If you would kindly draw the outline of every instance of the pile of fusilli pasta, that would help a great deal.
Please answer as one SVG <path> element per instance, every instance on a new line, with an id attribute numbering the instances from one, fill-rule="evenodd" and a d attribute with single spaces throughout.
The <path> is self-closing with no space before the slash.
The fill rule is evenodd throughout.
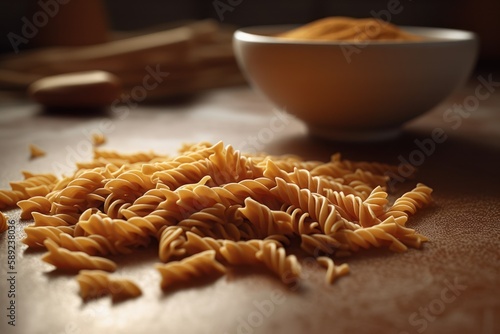
<path id="1" fill-rule="evenodd" d="M 48 251 L 42 259 L 61 269 L 81 271 L 78 277 L 83 297 L 107 294 L 132 297 L 140 295 L 140 290 L 133 282 L 114 278 L 104 272 L 114 272 L 118 267 L 108 256 L 131 253 L 137 248 L 158 245 L 159 264 L 155 267 L 161 276 L 161 286 L 165 288 L 202 276 L 224 274 L 229 266 L 253 265 L 266 267 L 286 283 L 296 282 L 301 276 L 301 266 L 295 255 L 290 255 L 289 248 L 296 244 L 322 267 L 326 268 L 326 281 L 331 284 L 336 277 L 349 273 L 347 264 L 336 266 L 331 258 L 348 255 L 359 250 L 374 247 L 386 247 L 394 251 L 405 251 L 409 246 L 418 248 L 426 238 L 405 225 L 409 216 L 431 201 L 431 188 L 421 184 L 390 204 L 385 187 L 388 177 L 384 175 L 395 167 L 382 164 L 341 160 L 340 155 L 333 155 L 330 162 L 304 161 L 296 156 L 244 155 L 229 145 L 202 143 L 182 146 L 179 157 L 158 156 L 152 153 L 122 154 L 97 150 L 93 162 L 79 164 L 74 175 L 60 179 L 52 175 L 24 173 L 25 180 L 11 183 L 12 190 L 0 190 L 0 210 L 18 204 L 23 219 L 34 219 L 34 225 L 26 227 L 24 243 L 31 247 L 44 247 Z M 102 292 L 110 281 L 124 289 Z M 98 292 L 91 291 L 93 285 Z"/>

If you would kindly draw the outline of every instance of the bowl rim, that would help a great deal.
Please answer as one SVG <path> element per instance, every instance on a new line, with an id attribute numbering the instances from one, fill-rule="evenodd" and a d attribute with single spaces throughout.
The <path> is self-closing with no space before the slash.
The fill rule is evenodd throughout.
<path id="1" fill-rule="evenodd" d="M 301 25 L 289 25 L 267 25 L 251 26 L 238 29 L 233 33 L 233 38 L 238 41 L 253 43 L 293 45 L 315 45 L 332 46 L 353 45 L 394 47 L 395 46 L 430 46 L 439 44 L 443 44 L 462 42 L 476 42 L 478 38 L 477 34 L 471 31 L 455 29 L 417 26 L 397 26 L 401 29 L 407 32 L 419 35 L 428 38 L 420 41 L 364 41 L 358 42 L 350 40 L 330 41 L 288 39 L 269 35 L 292 29 Z"/>

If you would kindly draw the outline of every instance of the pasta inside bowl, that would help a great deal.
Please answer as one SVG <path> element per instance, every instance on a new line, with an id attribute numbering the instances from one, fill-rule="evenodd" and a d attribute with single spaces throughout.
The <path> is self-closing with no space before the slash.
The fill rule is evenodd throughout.
<path id="1" fill-rule="evenodd" d="M 370 41 L 366 42 L 344 41 L 300 40 L 277 37 L 280 33 L 290 30 L 292 26 L 264 26 L 240 29 L 234 33 L 234 47 L 237 59 L 250 84 L 276 106 L 296 116 L 307 124 L 312 135 L 330 139 L 353 140 L 370 140 L 395 136 L 403 124 L 432 109 L 463 84 L 470 75 L 476 60 L 478 42 L 474 33 L 459 30 L 417 27 L 401 27 L 405 32 L 422 38 L 416 41 Z"/>

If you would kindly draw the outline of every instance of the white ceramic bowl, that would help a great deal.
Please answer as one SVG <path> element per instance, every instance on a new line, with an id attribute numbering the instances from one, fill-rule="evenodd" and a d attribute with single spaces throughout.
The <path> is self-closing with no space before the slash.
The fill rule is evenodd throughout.
<path id="1" fill-rule="evenodd" d="M 425 37 L 423 41 L 413 42 L 380 41 L 364 43 L 333 41 L 304 41 L 284 39 L 272 35 L 289 30 L 294 26 L 262 26 L 240 29 L 234 33 L 233 44 L 237 59 L 249 82 L 278 107 L 296 116 L 307 124 L 311 134 L 331 139 L 352 140 L 369 140 L 394 136 L 403 124 L 436 106 L 467 80 L 475 64 L 478 47 L 478 40 L 473 32 L 438 28 L 402 27 L 405 31 Z"/>

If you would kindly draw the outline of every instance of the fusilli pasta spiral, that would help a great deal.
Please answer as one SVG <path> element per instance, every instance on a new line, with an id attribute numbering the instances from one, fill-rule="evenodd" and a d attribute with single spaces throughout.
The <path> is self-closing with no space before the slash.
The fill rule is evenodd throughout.
<path id="1" fill-rule="evenodd" d="M 113 261 L 101 257 L 91 256 L 83 252 L 77 251 L 71 251 L 59 247 L 56 242 L 50 239 L 45 239 L 44 244 L 48 251 L 42 258 L 42 260 L 55 266 L 59 269 L 67 270 L 98 269 L 108 271 L 115 271 L 117 267 Z"/>
<path id="2" fill-rule="evenodd" d="M 85 300 L 97 298 L 107 295 L 111 295 L 114 300 L 119 300 L 138 297 L 142 294 L 141 290 L 135 283 L 128 279 L 119 278 L 115 278 L 105 271 L 97 270 L 81 270 L 76 278 L 77 281 L 80 287 L 80 296 Z"/>
<path id="3" fill-rule="evenodd" d="M 211 276 L 216 276 L 225 274 L 226 268 L 215 259 L 215 250 L 207 250 L 184 259 L 180 261 L 174 261 L 164 264 L 157 264 L 156 268 L 159 272 L 162 278 L 161 287 L 165 289 L 179 283 L 182 283 L 197 278 Z"/>
<path id="4" fill-rule="evenodd" d="M 0 234 L 8 230 L 7 219 L 7 218 L 4 214 L 4 213 L 0 211 Z"/>
<path id="5" fill-rule="evenodd" d="M 386 186 L 389 174 L 397 172 L 396 167 L 383 164 L 342 160 L 339 154 L 334 154 L 328 162 L 306 161 L 295 155 L 273 156 L 262 154 L 245 154 L 220 142 L 214 145 L 203 142 L 183 146 L 178 157 L 160 156 L 152 152 L 125 154 L 109 151 L 96 150 L 94 160 L 87 163 L 79 163 L 77 172 L 59 179 L 55 175 L 23 173 L 24 180 L 11 183 L 11 190 L 0 190 L 0 210 L 18 205 L 23 219 L 33 219 L 34 224 L 25 228 L 26 238 L 22 241 L 31 248 L 47 248 L 43 260 L 63 270 L 91 269 L 81 272 L 78 278 L 83 299 L 96 297 L 103 292 L 116 296 L 138 296 L 141 290 L 130 281 L 121 281 L 99 270 L 114 271 L 117 265 L 106 257 L 133 253 L 139 247 L 157 246 L 160 263 L 156 265 L 163 288 L 208 275 L 218 276 L 226 273 L 226 267 L 248 265 L 266 267 L 286 284 L 301 277 L 301 265 L 291 249 L 300 244 L 299 252 L 313 259 L 315 264 L 326 268 L 325 282 L 330 285 L 336 278 L 350 272 L 347 263 L 336 266 L 331 257 L 345 256 L 374 247 L 384 247 L 397 252 L 405 251 L 409 247 L 419 248 L 428 239 L 405 225 L 412 214 L 431 202 L 432 189 L 420 183 L 412 190 L 390 202 Z M 5 217 L 0 215 L 0 229 L 5 227 Z M 110 286 L 120 287 L 121 291 L 111 291 Z"/>

